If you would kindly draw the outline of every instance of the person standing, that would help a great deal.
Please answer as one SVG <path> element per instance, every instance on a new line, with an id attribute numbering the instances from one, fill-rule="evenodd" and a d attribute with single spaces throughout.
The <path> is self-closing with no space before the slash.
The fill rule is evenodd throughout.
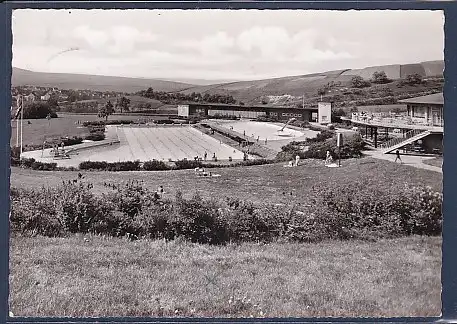
<path id="1" fill-rule="evenodd" d="M 395 161 L 396 163 L 398 159 L 402 165 L 403 163 L 401 159 L 400 152 L 397 148 L 396 152 L 396 156 Z"/>

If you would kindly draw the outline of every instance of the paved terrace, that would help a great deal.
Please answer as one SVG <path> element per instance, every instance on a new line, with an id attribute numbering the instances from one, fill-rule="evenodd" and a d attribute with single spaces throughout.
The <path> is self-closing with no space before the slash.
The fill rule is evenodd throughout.
<path id="1" fill-rule="evenodd" d="M 403 164 L 418 168 L 424 169 L 436 172 L 442 173 L 442 168 L 430 165 L 424 163 L 424 161 L 435 158 L 436 157 L 424 156 L 401 155 L 401 157 Z M 385 154 L 378 150 L 374 150 L 372 151 L 365 151 L 364 154 L 369 156 L 373 158 L 385 160 L 395 162 L 396 154 Z"/>

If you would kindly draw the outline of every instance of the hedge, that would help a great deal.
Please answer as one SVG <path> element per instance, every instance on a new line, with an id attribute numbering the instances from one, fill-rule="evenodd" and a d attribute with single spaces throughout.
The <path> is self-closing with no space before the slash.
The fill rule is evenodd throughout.
<path id="1" fill-rule="evenodd" d="M 254 160 L 241 161 L 228 164 L 222 164 L 208 163 L 192 160 L 179 160 L 174 162 L 174 166 L 165 163 L 165 162 L 156 160 L 148 161 L 141 164 L 139 161 L 130 161 L 109 163 L 105 161 L 84 161 L 79 164 L 79 169 L 84 170 L 114 171 L 155 171 L 176 170 L 202 168 L 219 168 L 232 167 L 249 166 L 269 164 L 274 163 L 274 160 L 260 159 L 252 159 Z"/>
<path id="2" fill-rule="evenodd" d="M 256 205 L 247 200 L 220 197 L 206 201 L 197 194 L 186 200 L 179 191 L 174 198 L 163 199 L 134 180 L 109 187 L 108 192 L 100 195 L 94 193 L 92 184 L 76 178 L 54 188 L 29 189 L 11 189 L 11 230 L 26 235 L 62 236 L 66 233 L 91 233 L 103 235 L 170 240 L 181 238 L 192 242 L 208 244 L 220 244 L 246 242 L 262 242 L 267 243 L 276 241 L 315 242 L 332 239 L 341 240 L 386 238 L 413 235 L 440 235 L 442 222 L 442 194 L 433 191 L 428 187 L 371 187 L 362 182 L 352 182 L 341 184 L 325 183 L 311 192 L 299 209 L 295 206 L 278 206 L 266 203 Z"/>

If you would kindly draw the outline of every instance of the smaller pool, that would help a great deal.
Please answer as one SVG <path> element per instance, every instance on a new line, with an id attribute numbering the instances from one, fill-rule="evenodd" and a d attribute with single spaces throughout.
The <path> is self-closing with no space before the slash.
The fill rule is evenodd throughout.
<path id="1" fill-rule="evenodd" d="M 263 140 L 267 139 L 268 141 L 273 140 L 284 140 L 297 138 L 307 136 L 306 132 L 304 132 L 288 128 L 285 128 L 282 132 L 281 129 L 283 127 L 273 124 L 264 122 L 246 121 L 231 121 L 229 122 L 221 122 L 221 125 L 238 133 L 251 137 L 255 139 Z"/>

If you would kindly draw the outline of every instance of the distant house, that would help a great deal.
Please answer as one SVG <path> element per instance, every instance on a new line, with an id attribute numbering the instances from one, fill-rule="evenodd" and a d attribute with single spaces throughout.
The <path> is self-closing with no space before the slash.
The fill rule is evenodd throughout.
<path id="1" fill-rule="evenodd" d="M 31 93 L 30 94 L 23 97 L 24 101 L 27 102 L 34 102 L 36 100 L 36 96 L 33 92 Z"/>
<path id="2" fill-rule="evenodd" d="M 41 100 L 44 101 L 45 101 L 49 100 L 51 96 L 49 91 L 48 93 L 45 93 L 47 94 L 41 96 Z"/>

